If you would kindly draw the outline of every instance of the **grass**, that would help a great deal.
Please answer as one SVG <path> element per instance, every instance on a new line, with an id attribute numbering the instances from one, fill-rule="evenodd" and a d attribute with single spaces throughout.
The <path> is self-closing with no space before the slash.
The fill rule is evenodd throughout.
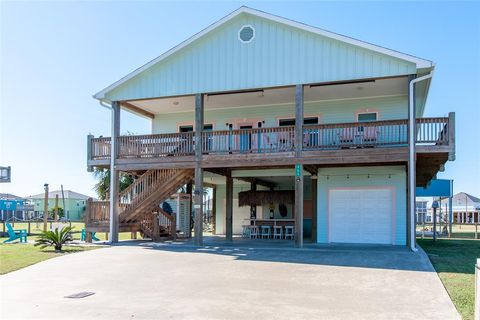
<path id="1" fill-rule="evenodd" d="M 430 239 L 417 239 L 418 243 L 426 252 L 457 309 L 460 313 L 463 319 L 468 320 L 473 319 L 474 315 L 475 283 L 475 267 L 476 259 L 480 257 L 480 241 L 472 240 L 441 239 L 434 242 Z"/>
<path id="2" fill-rule="evenodd" d="M 55 252 L 53 248 L 46 248 L 42 250 L 30 243 L 20 243 L 16 242 L 8 244 L 4 244 L 3 241 L 7 238 L 0 238 L 1 243 L 0 246 L 0 274 L 4 274 L 10 272 L 23 268 L 48 259 L 72 253 L 101 248 L 100 246 L 64 246 L 64 247 L 61 253 Z"/>
<path id="3" fill-rule="evenodd" d="M 43 222 L 32 222 L 30 225 L 30 236 L 28 236 L 28 241 L 33 240 L 32 241 L 36 239 L 36 235 L 40 234 L 43 229 Z M 73 230 L 73 234 L 75 239 L 79 240 L 80 236 L 81 230 L 85 228 L 84 222 L 72 222 L 71 225 L 74 229 Z M 14 222 L 16 223 L 11 223 L 14 229 L 23 229 L 28 230 L 28 223 L 24 222 Z M 131 239 L 131 232 L 122 232 L 118 234 L 120 240 L 127 240 Z M 99 232 L 95 234 L 99 240 L 104 241 L 106 240 L 106 234 Z M 140 233 L 137 233 L 137 238 L 141 239 Z M 50 221 L 48 224 L 48 228 L 50 228 Z M 1 233 L 1 227 L 2 227 L 0 223 L 0 235 Z M 69 225 L 66 222 L 65 225 Z"/>
<path id="4" fill-rule="evenodd" d="M 55 252 L 53 249 L 46 248 L 42 250 L 38 247 L 34 247 L 33 243 L 37 238 L 43 229 L 43 222 L 29 224 L 31 234 L 26 239 L 30 242 L 26 244 L 17 242 L 6 244 L 2 242 L 8 238 L 0 238 L 0 274 L 8 273 L 45 260 L 67 254 L 88 250 L 102 248 L 98 246 L 64 246 L 64 250 L 60 253 Z M 72 222 L 74 240 L 80 240 L 80 234 L 84 226 L 84 222 Z M 28 229 L 28 224 L 23 222 L 15 222 L 13 229 Z M 131 232 L 122 232 L 118 234 L 120 240 L 126 240 L 131 239 Z M 102 241 L 106 240 L 106 234 L 98 232 L 95 236 Z M 137 238 L 141 239 L 140 234 L 137 232 Z"/>

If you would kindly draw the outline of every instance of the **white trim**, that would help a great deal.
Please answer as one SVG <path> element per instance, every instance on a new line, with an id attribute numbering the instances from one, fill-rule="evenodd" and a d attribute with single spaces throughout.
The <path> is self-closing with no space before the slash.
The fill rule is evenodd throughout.
<path id="1" fill-rule="evenodd" d="M 238 39 L 241 43 L 246 44 L 251 43 L 255 38 L 256 32 L 255 28 L 251 25 L 247 24 L 249 25 L 245 25 L 241 26 L 239 30 L 238 31 Z M 241 31 L 245 28 L 251 28 L 253 31 L 253 35 L 251 39 L 247 41 L 242 40 L 240 35 L 241 33 Z"/>
<path id="2" fill-rule="evenodd" d="M 283 24 L 330 38 L 390 56 L 416 64 L 417 69 L 424 68 L 430 68 L 434 67 L 433 62 L 379 46 L 352 38 L 311 26 L 251 8 L 243 6 L 223 18 L 212 24 L 208 27 L 164 53 L 158 57 L 137 69 L 94 95 L 95 99 L 104 99 L 106 93 L 117 87 L 141 73 L 147 69 L 187 46 L 240 14 L 245 13 Z"/>

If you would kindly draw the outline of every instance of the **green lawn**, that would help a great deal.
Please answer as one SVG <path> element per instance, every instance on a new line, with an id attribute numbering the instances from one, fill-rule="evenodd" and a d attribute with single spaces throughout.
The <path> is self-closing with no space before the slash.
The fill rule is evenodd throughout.
<path id="1" fill-rule="evenodd" d="M 434 242 L 430 239 L 418 239 L 418 244 L 425 250 L 429 257 L 440 278 L 448 292 L 457 309 L 465 320 L 473 319 L 474 315 L 475 281 L 475 267 L 476 259 L 480 257 L 480 241 L 472 240 L 463 240 L 441 239 Z"/>
<path id="2" fill-rule="evenodd" d="M 28 241 L 36 239 L 36 235 L 40 234 L 43 229 L 43 222 L 34 222 L 30 224 L 30 231 L 31 235 L 28 237 Z M 80 236 L 81 230 L 85 228 L 85 224 L 82 222 L 70 222 L 73 229 L 73 233 L 74 239 L 79 240 Z M 28 230 L 28 223 L 22 222 L 14 222 L 16 223 L 11 223 L 14 229 L 23 229 Z M 131 239 L 131 232 L 122 232 L 118 234 L 120 240 L 127 240 Z M 96 233 L 96 237 L 102 241 L 106 240 L 106 234 L 102 232 Z M 137 233 L 137 238 L 141 239 L 140 233 Z M 47 227 L 50 228 L 50 221 Z M 3 230 L 0 229 L 0 236 Z M 66 222 L 65 225 L 69 225 Z M 2 227 L 0 223 L 0 228 Z"/>
<path id="3" fill-rule="evenodd" d="M 52 248 L 46 248 L 42 250 L 30 243 L 20 243 L 16 242 L 9 244 L 4 244 L 3 241 L 7 238 L 0 238 L 1 243 L 0 246 L 0 274 L 5 274 L 45 260 L 67 254 L 101 248 L 100 246 L 64 246 L 64 251 L 60 253 L 55 252 Z"/>

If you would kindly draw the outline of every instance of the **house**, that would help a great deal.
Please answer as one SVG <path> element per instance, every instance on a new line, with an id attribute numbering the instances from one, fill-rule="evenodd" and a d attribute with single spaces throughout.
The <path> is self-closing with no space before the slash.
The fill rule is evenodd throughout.
<path id="1" fill-rule="evenodd" d="M 195 221 L 194 244 L 202 245 L 203 216 L 202 191 L 206 186 L 214 189 L 215 234 L 224 234 L 228 241 L 245 228 L 264 226 L 292 232 L 296 246 L 301 247 L 308 233 L 311 241 L 321 243 L 369 243 L 408 246 L 415 251 L 415 186 L 425 186 L 455 155 L 454 112 L 447 117 L 424 118 L 424 114 L 434 63 L 430 61 L 249 8 L 242 7 L 94 95 L 95 99 L 112 111 L 112 137 L 87 137 L 89 171 L 95 167 L 112 168 L 111 202 L 92 202 L 87 209 L 87 229 L 94 231 L 110 231 L 112 243 L 118 241 L 118 231 L 139 231 L 156 239 L 158 230 L 170 230 L 171 222 L 158 226 L 165 214 L 158 204 L 186 184 L 187 193 L 192 194 Z M 120 136 L 120 109 L 151 120 L 153 130 L 148 135 Z M 116 181 L 120 170 L 138 176 L 132 186 L 119 193 Z"/>
<path id="2" fill-rule="evenodd" d="M 15 195 L 11 194 L 4 193 L 0 193 L 0 221 L 8 221 L 13 219 L 24 220 L 25 218 L 25 214 L 23 210 L 18 210 L 17 207 L 22 207 L 25 203 L 25 199 Z"/>
<path id="3" fill-rule="evenodd" d="M 49 211 L 53 211 L 55 207 L 56 199 L 58 195 L 58 207 L 64 209 L 64 214 L 66 219 L 74 221 L 78 221 L 83 219 L 87 202 L 88 196 L 69 190 L 64 190 L 63 194 L 65 202 L 63 202 L 62 192 L 60 189 L 55 191 L 50 191 L 48 194 L 48 205 Z M 45 193 L 38 194 L 26 197 L 34 206 L 34 213 L 36 217 L 43 216 L 44 210 L 45 197 Z"/>
<path id="4" fill-rule="evenodd" d="M 452 207 L 453 223 L 460 223 L 473 224 L 480 223 L 480 198 L 476 197 L 464 192 L 456 193 L 452 198 Z M 446 210 L 448 209 L 448 199 L 442 199 L 440 202 L 442 207 Z"/>

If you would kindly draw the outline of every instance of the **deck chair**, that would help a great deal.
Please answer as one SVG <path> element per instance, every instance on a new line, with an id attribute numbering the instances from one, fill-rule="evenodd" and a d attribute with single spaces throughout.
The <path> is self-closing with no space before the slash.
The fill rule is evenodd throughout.
<path id="1" fill-rule="evenodd" d="M 25 229 L 20 229 L 14 230 L 11 224 L 9 223 L 6 224 L 9 238 L 8 239 L 4 241 L 4 243 L 13 241 L 19 239 L 21 243 L 22 242 L 27 242 L 27 230 Z"/>
<path id="2" fill-rule="evenodd" d="M 81 234 L 81 241 L 85 241 L 86 239 L 86 230 L 84 229 L 82 229 Z M 92 241 L 100 241 L 100 239 L 95 236 L 96 233 L 92 231 L 91 233 Z"/>

